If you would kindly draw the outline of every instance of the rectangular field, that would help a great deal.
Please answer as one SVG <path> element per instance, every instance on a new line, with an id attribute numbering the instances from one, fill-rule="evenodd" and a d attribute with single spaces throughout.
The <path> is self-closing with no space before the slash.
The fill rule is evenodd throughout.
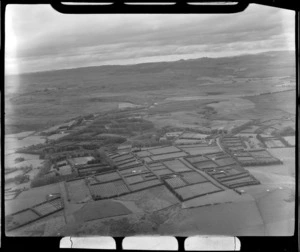
<path id="1" fill-rule="evenodd" d="M 222 189 L 221 189 L 210 182 L 203 182 L 205 183 L 196 184 L 187 186 L 173 190 L 184 200 L 185 200 L 199 196 L 203 195 L 220 191 L 222 191 Z"/>
<path id="2" fill-rule="evenodd" d="M 174 189 L 175 188 L 177 188 L 182 187 L 188 185 L 179 177 L 171 177 L 173 178 L 168 178 L 164 180 L 170 187 Z"/>
<path id="3" fill-rule="evenodd" d="M 191 155 L 196 155 L 207 154 L 212 153 L 219 152 L 221 151 L 219 147 L 217 146 L 207 146 L 209 147 L 204 147 L 188 148 L 181 148 L 185 151 Z"/>
<path id="4" fill-rule="evenodd" d="M 187 160 L 191 163 L 195 163 L 208 160 L 209 159 L 204 156 L 196 156 L 194 157 L 190 157 L 184 158 Z"/>
<path id="5" fill-rule="evenodd" d="M 92 194 L 94 199 L 98 199 L 105 198 L 115 197 L 119 195 L 125 194 L 130 192 L 125 183 L 121 180 L 116 180 L 116 181 L 100 184 L 96 184 L 90 185 L 91 191 Z"/>
<path id="6" fill-rule="evenodd" d="M 174 173 L 170 170 L 166 168 L 158 170 L 155 170 L 152 172 L 158 176 L 161 176 L 169 174 L 170 174 Z"/>
<path id="7" fill-rule="evenodd" d="M 184 180 L 189 184 L 201 183 L 206 181 L 208 180 L 197 172 L 193 171 L 189 172 L 185 172 L 180 174 L 182 175 Z"/>
<path id="8" fill-rule="evenodd" d="M 66 182 L 66 186 L 68 193 L 70 201 L 75 202 L 80 201 L 90 196 L 90 192 L 88 187 L 86 184 L 84 179 L 79 179 L 81 180 L 75 180 Z"/>
<path id="9" fill-rule="evenodd" d="M 202 162 L 201 162 L 193 164 L 193 166 L 197 168 L 197 169 L 201 169 L 214 168 L 218 166 L 213 162 L 211 161 L 204 161 Z"/>
<path id="10" fill-rule="evenodd" d="M 124 154 L 126 155 L 122 155 L 115 157 L 112 158 L 114 162 L 118 162 L 123 161 L 127 159 L 133 158 L 133 155 L 131 154 Z"/>
<path id="11" fill-rule="evenodd" d="M 136 152 L 136 155 L 139 157 L 147 157 L 151 155 L 151 153 L 147 151 L 139 151 L 141 152 Z"/>
<path id="12" fill-rule="evenodd" d="M 135 167 L 121 170 L 118 172 L 123 176 L 125 176 L 137 174 L 145 172 L 149 172 L 149 170 L 144 166 L 139 166 Z"/>
<path id="13" fill-rule="evenodd" d="M 54 200 L 53 200 L 49 202 L 44 202 L 46 203 L 37 206 L 32 209 L 36 211 L 41 215 L 47 215 L 57 211 L 58 210 L 62 209 L 63 207 L 62 203 L 61 198 L 59 198 Z"/>
<path id="14" fill-rule="evenodd" d="M 180 152 L 180 149 L 176 148 L 178 147 L 173 146 L 170 146 L 166 147 L 154 149 L 149 150 L 149 152 L 153 154 L 154 155 L 165 154 L 167 153 Z"/>
<path id="15" fill-rule="evenodd" d="M 264 144 L 266 144 L 268 148 L 276 148 L 285 147 L 285 145 L 279 140 L 268 140 L 264 142 L 266 143 Z"/>
<path id="16" fill-rule="evenodd" d="M 109 172 L 111 173 L 106 173 L 97 175 L 96 178 L 99 182 L 107 182 L 115 180 L 120 179 L 120 175 L 116 172 Z"/>
<path id="17" fill-rule="evenodd" d="M 183 152 L 174 152 L 176 153 L 165 154 L 153 156 L 150 158 L 154 161 L 165 160 L 167 159 L 176 158 L 187 156 L 187 154 Z"/>
<path id="18" fill-rule="evenodd" d="M 140 164 L 139 162 L 135 160 L 136 161 L 134 161 L 127 163 L 118 165 L 117 164 L 118 168 L 123 169 L 133 166 Z"/>
<path id="19" fill-rule="evenodd" d="M 166 166 L 174 172 L 179 172 L 190 171 L 191 169 L 186 166 L 179 160 L 173 160 L 169 161 L 165 161 L 164 164 Z"/>
<path id="20" fill-rule="evenodd" d="M 236 162 L 234 159 L 229 157 L 230 158 L 218 159 L 217 159 L 213 161 L 219 165 L 219 166 L 223 166 L 235 164 Z"/>
<path id="21" fill-rule="evenodd" d="M 16 227 L 21 226 L 25 224 L 29 223 L 39 218 L 40 218 L 40 216 L 36 214 L 36 213 L 29 209 L 23 211 L 12 215 L 13 216 L 13 220 L 12 222 L 14 223 L 13 227 Z"/>
<path id="22" fill-rule="evenodd" d="M 148 188 L 159 185 L 163 184 L 162 183 L 161 181 L 157 179 L 152 179 L 154 180 L 151 180 L 135 184 L 131 185 L 130 186 L 131 191 L 136 191 Z"/>
<path id="23" fill-rule="evenodd" d="M 284 140 L 287 141 L 291 146 L 295 146 L 295 136 L 287 136 L 282 138 L 286 139 Z"/>

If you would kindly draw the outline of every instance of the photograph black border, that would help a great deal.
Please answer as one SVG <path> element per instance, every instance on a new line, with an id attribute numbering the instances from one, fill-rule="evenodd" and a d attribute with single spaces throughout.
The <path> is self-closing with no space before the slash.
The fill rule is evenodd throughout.
<path id="1" fill-rule="evenodd" d="M 79 13 L 79 8 L 86 13 L 180 13 L 184 14 L 191 13 L 231 13 L 226 7 L 218 6 L 213 10 L 211 6 L 207 6 L 207 9 L 200 6 L 193 5 L 191 11 L 191 6 L 187 7 L 184 1 L 179 0 L 175 1 L 167 0 L 169 1 L 142 1 L 132 0 L 127 2 L 176 2 L 176 5 L 164 6 L 159 5 L 155 6 L 125 6 L 120 0 L 110 1 L 94 1 L 97 2 L 115 2 L 112 6 L 101 5 L 96 12 L 95 7 L 87 6 L 85 8 L 82 6 L 76 7 L 72 10 L 68 9 L 58 1 L 47 1 L 21 0 L 11 1 L 5 0 L 0 2 L 1 16 L 1 60 L 2 64 L 1 71 L 2 75 L 1 106 L 1 191 L 1 237 L 0 250 L 19 251 L 45 250 L 52 251 L 59 250 L 59 243 L 62 237 L 8 237 L 5 235 L 4 210 L 4 139 L 5 132 L 4 127 L 5 106 L 4 101 L 5 93 L 4 89 L 5 73 L 4 63 L 5 39 L 5 10 L 7 5 L 14 4 L 51 4 L 53 8 L 69 14 L 74 13 Z M 296 179 L 295 208 L 295 230 L 293 236 L 281 237 L 276 236 L 270 237 L 258 237 L 254 236 L 248 237 L 238 237 L 241 243 L 241 251 L 298 251 L 299 232 L 298 209 L 299 189 L 298 185 L 299 177 L 298 166 L 299 168 L 299 151 L 298 146 L 299 140 L 298 129 L 299 113 L 298 115 L 299 103 L 299 63 L 300 59 L 299 54 L 299 45 L 300 7 L 297 6 L 297 1 L 271 0 L 258 0 L 256 1 L 241 1 L 236 9 L 232 9 L 231 14 L 246 8 L 251 3 L 292 10 L 295 11 L 295 48 L 296 82 L 296 141 L 295 150 L 296 156 L 295 160 L 296 164 L 295 179 Z M 179 244 L 179 251 L 184 251 L 184 237 L 176 237 Z M 122 249 L 122 237 L 115 239 L 118 251 Z M 202 2 L 200 1 L 186 1 L 189 2 Z M 80 251 L 84 249 L 76 249 L 76 251 Z M 62 249 L 67 251 L 70 249 Z"/>

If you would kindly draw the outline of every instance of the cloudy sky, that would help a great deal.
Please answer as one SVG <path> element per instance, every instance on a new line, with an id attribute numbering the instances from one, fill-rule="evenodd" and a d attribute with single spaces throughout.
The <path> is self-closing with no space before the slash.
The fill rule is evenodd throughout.
<path id="1" fill-rule="evenodd" d="M 6 39 L 5 64 L 6 74 L 13 74 L 57 69 L 110 64 L 131 64 L 143 62 L 165 61 L 204 57 L 215 57 L 254 53 L 272 50 L 294 50 L 294 12 L 280 9 L 255 5 L 249 6 L 245 12 L 237 14 L 174 14 L 170 15 L 140 14 L 75 15 L 58 13 L 49 5 L 8 5 L 6 11 Z"/>

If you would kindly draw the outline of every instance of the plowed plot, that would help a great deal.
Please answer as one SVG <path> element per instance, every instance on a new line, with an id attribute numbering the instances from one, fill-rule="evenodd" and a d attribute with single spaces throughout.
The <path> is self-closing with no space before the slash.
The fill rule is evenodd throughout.
<path id="1" fill-rule="evenodd" d="M 164 166 L 165 165 L 174 172 L 179 172 L 190 171 L 191 169 L 184 165 L 181 161 L 177 160 L 170 160 L 172 161 L 168 161 L 164 162 Z"/>
<path id="2" fill-rule="evenodd" d="M 202 156 L 195 156 L 197 157 L 192 157 L 184 158 L 187 160 L 192 163 L 195 163 L 203 161 L 208 160 L 206 157 Z"/>
<path id="3" fill-rule="evenodd" d="M 152 161 L 152 159 L 148 157 L 145 157 L 143 160 L 147 163 L 153 162 Z"/>
<path id="4" fill-rule="evenodd" d="M 120 166 L 118 165 L 124 165 L 129 163 L 132 162 L 136 161 L 136 159 L 132 157 L 131 158 L 124 160 L 118 161 L 114 161 L 116 165 Z"/>
<path id="5" fill-rule="evenodd" d="M 224 159 L 216 159 L 215 162 L 216 163 L 220 166 L 224 166 L 234 164 L 237 162 L 233 159 L 231 158 L 226 158 Z"/>
<path id="6" fill-rule="evenodd" d="M 43 215 L 47 215 L 56 211 L 62 209 L 61 199 L 57 199 L 55 203 L 54 201 L 52 205 L 50 202 L 47 202 L 38 206 L 34 207 L 33 209 L 39 213 L 39 214 L 43 216 Z"/>
<path id="7" fill-rule="evenodd" d="M 158 176 L 167 175 L 167 174 L 171 174 L 174 173 L 170 170 L 166 168 L 158 170 L 156 170 L 152 172 Z"/>
<path id="8" fill-rule="evenodd" d="M 247 161 L 254 160 L 254 158 L 249 156 L 247 157 L 238 157 L 236 158 L 240 161 Z"/>
<path id="9" fill-rule="evenodd" d="M 186 184 L 182 179 L 178 177 L 173 177 L 175 178 L 171 178 L 165 179 L 165 181 L 170 187 L 175 188 L 182 187 L 186 185 Z"/>
<path id="10" fill-rule="evenodd" d="M 86 184 L 84 179 L 82 179 L 78 180 L 70 181 L 66 183 L 70 201 L 74 202 L 81 201 L 88 197 L 90 197 L 90 193 L 89 189 Z"/>
<path id="11" fill-rule="evenodd" d="M 156 167 L 163 166 L 163 164 L 159 162 L 155 163 L 154 163 L 147 165 L 150 167 Z"/>
<path id="12" fill-rule="evenodd" d="M 208 159 L 222 158 L 229 157 L 226 153 L 222 152 L 217 152 L 219 153 L 214 153 L 206 155 L 206 157 L 210 158 Z"/>
<path id="13" fill-rule="evenodd" d="M 207 146 L 209 147 L 204 147 L 188 148 L 187 148 L 182 149 L 187 152 L 191 155 L 195 155 L 206 154 L 213 153 L 221 151 L 220 150 L 218 146 Z"/>
<path id="14" fill-rule="evenodd" d="M 139 167 L 135 167 L 122 170 L 119 171 L 121 175 L 125 176 L 137 174 L 145 172 L 149 172 L 149 170 L 144 166 L 137 166 Z"/>
<path id="15" fill-rule="evenodd" d="M 130 185 L 135 183 L 142 182 L 144 181 L 143 177 L 140 175 L 136 175 L 134 176 L 126 177 L 125 179 L 128 184 Z"/>
<path id="16" fill-rule="evenodd" d="M 118 168 L 123 169 L 134 166 L 140 164 L 140 163 L 136 161 L 132 161 L 132 162 L 120 165 L 118 165 Z"/>
<path id="17" fill-rule="evenodd" d="M 205 161 L 201 162 L 193 164 L 197 169 L 213 168 L 218 166 L 214 163 L 215 162 L 210 161 Z"/>
<path id="18" fill-rule="evenodd" d="M 154 149 L 149 150 L 149 152 L 150 152 L 154 155 L 164 154 L 169 153 L 176 152 L 180 152 L 180 149 L 177 148 L 173 146 L 170 146 L 166 147 Z"/>
<path id="19" fill-rule="evenodd" d="M 98 184 L 90 185 L 91 190 L 92 194 L 95 199 L 99 199 L 104 198 L 113 197 L 124 194 L 129 192 L 129 190 L 126 186 L 124 182 L 121 180 L 116 180 L 118 181 L 108 182 L 110 183 Z"/>
<path id="20" fill-rule="evenodd" d="M 11 229 L 16 228 L 19 226 L 21 226 L 35 220 L 39 218 L 41 216 L 39 216 L 31 210 L 29 209 L 12 215 L 13 218 L 11 222 L 11 225 L 8 225 L 8 229 Z"/>
<path id="21" fill-rule="evenodd" d="M 259 184 L 259 182 L 251 177 L 249 176 L 247 177 L 242 178 L 235 180 L 227 181 L 223 182 L 225 185 L 231 188 L 234 188 L 241 187 L 253 184 Z"/>
<path id="22" fill-rule="evenodd" d="M 203 177 L 203 176 L 198 173 L 193 171 L 194 172 L 187 172 L 180 174 L 183 175 L 183 179 L 189 184 L 192 184 L 199 183 L 207 181 L 207 179 Z"/>
<path id="23" fill-rule="evenodd" d="M 109 173 L 101 174 L 97 175 L 96 178 L 99 182 L 106 182 L 115 180 L 120 179 L 120 177 L 118 173 L 116 172 L 111 172 L 113 173 Z"/>
<path id="24" fill-rule="evenodd" d="M 147 151 L 142 151 L 140 152 L 136 152 L 136 155 L 139 157 L 146 157 L 151 155 L 151 153 Z"/>
<path id="25" fill-rule="evenodd" d="M 266 144 L 268 148 L 284 147 L 286 146 L 279 140 L 269 140 L 265 141 L 265 143 Z"/>
<path id="26" fill-rule="evenodd" d="M 155 161 L 169 159 L 173 158 L 177 158 L 185 156 L 187 156 L 187 154 L 183 152 L 178 152 L 174 153 L 160 155 L 156 155 L 151 157 L 151 159 Z"/>
<path id="27" fill-rule="evenodd" d="M 161 185 L 163 183 L 157 179 L 153 179 L 155 180 L 151 180 L 135 184 L 131 185 L 130 184 L 130 188 L 133 192 L 134 191 L 140 190 L 152 187 L 157 185 Z"/>
<path id="28" fill-rule="evenodd" d="M 119 162 L 124 160 L 129 159 L 133 157 L 131 154 L 128 154 L 124 155 L 112 158 L 113 160 L 114 161 Z"/>
<path id="29" fill-rule="evenodd" d="M 161 169 L 165 169 L 166 167 L 165 166 L 161 164 L 161 165 L 153 167 L 149 167 L 151 171 L 160 170 Z"/>
<path id="30" fill-rule="evenodd" d="M 221 191 L 222 189 L 214 185 L 210 182 L 205 182 L 203 183 L 186 186 L 181 188 L 175 189 L 175 192 L 179 194 L 182 199 L 185 200 L 192 198 L 210 193 Z"/>
<path id="31" fill-rule="evenodd" d="M 265 151 L 253 151 L 249 152 L 250 156 L 251 154 L 252 156 L 257 158 L 258 156 L 258 158 L 263 157 L 272 157 L 272 156 L 269 152 Z"/>

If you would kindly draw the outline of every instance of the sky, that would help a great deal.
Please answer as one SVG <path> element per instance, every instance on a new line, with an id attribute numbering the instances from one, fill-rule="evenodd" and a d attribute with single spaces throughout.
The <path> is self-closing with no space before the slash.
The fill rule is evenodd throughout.
<path id="1" fill-rule="evenodd" d="M 295 12 L 276 8 L 251 4 L 244 12 L 236 14 L 104 14 L 93 15 L 63 14 L 56 11 L 49 5 L 10 5 L 6 6 L 5 27 L 5 74 L 14 74 L 91 66 L 117 64 L 133 64 L 147 62 L 168 61 L 206 57 L 220 57 L 263 52 L 273 50 L 294 50 Z"/>

